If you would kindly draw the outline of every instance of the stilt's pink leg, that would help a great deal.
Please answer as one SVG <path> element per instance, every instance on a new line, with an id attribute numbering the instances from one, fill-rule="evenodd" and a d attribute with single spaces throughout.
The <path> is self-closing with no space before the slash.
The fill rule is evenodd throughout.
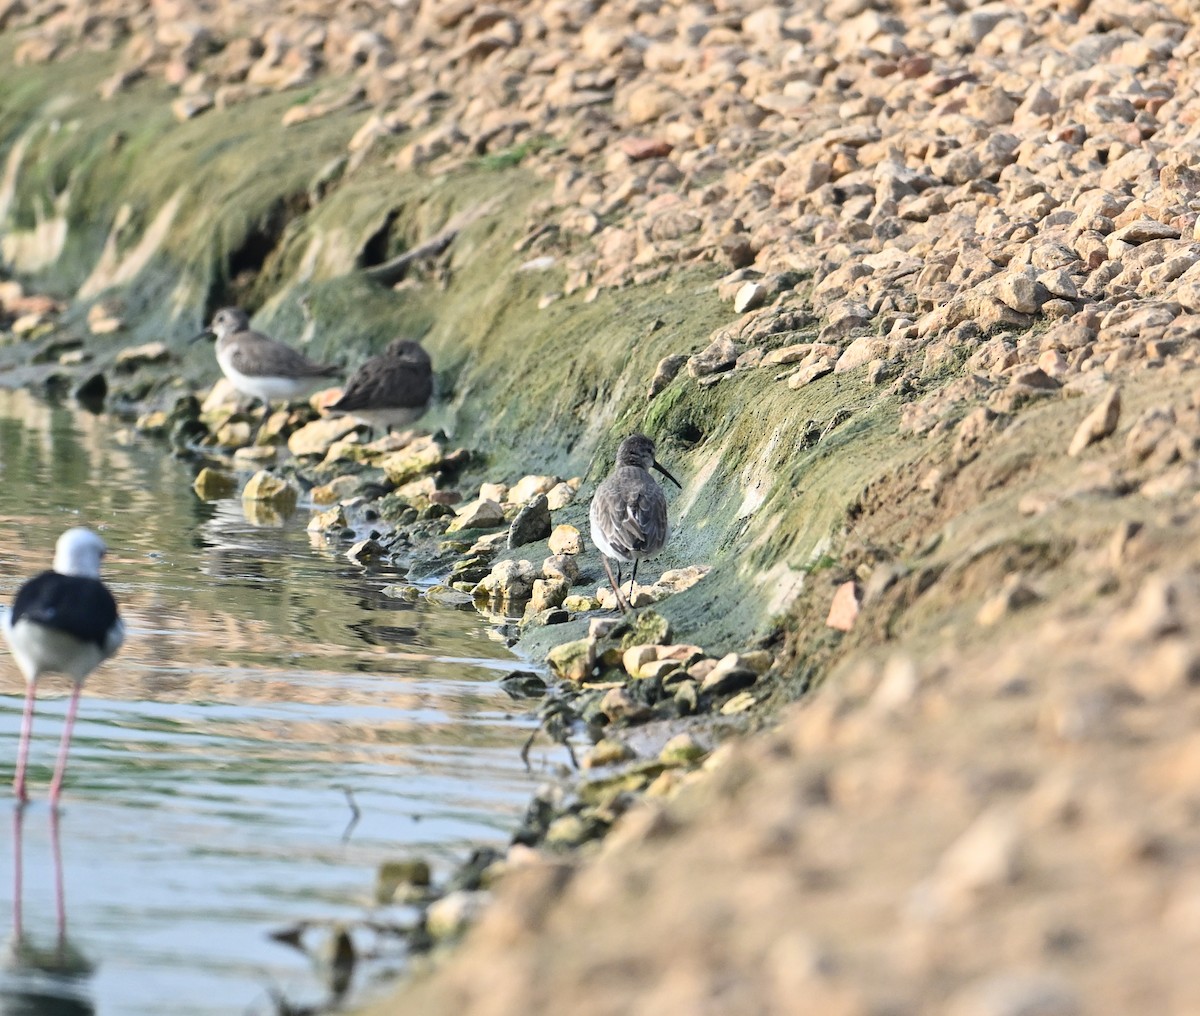
<path id="1" fill-rule="evenodd" d="M 82 687 L 82 682 L 76 682 L 68 709 L 55 771 L 50 790 L 49 799 L 52 807 L 56 807 L 60 793 L 67 762 L 68 754 Z"/>
<path id="2" fill-rule="evenodd" d="M 17 765 L 13 783 L 14 791 L 19 801 L 24 802 L 28 800 L 26 789 L 26 768 L 30 744 L 32 720 L 36 695 L 36 682 L 28 681 L 19 741 Z"/>

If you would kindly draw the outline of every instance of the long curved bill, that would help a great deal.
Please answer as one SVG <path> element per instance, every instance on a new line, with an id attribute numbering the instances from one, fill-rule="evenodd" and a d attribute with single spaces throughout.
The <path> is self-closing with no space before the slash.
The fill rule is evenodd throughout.
<path id="1" fill-rule="evenodd" d="M 677 488 L 682 489 L 682 484 L 664 467 L 655 459 L 652 464 L 657 471 L 677 486 Z"/>

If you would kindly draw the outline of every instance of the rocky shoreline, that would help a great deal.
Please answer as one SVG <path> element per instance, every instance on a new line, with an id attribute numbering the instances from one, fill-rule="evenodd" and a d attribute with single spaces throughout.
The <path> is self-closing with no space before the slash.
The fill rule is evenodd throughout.
<path id="1" fill-rule="evenodd" d="M 546 719 L 550 734 L 577 714 L 598 734 L 593 762 L 623 766 L 592 802 L 551 796 L 463 947 L 388 1004 L 426 1013 L 709 1011 L 994 1014 L 1196 1010 L 1187 952 L 1197 937 L 1195 736 L 1200 425 L 1192 376 L 1200 347 L 1200 28 L 1183 0 L 784 5 L 555 2 L 237 5 L 11 2 L 0 5 L 0 42 L 13 57 L 13 97 L 0 114 L 8 182 L 0 190 L 0 251 L 33 290 L 76 295 L 63 306 L 10 289 L 1 294 L 13 379 L 58 384 L 146 410 L 141 424 L 184 446 L 244 443 L 251 422 L 189 398 L 213 367 L 185 354 L 178 339 L 217 303 L 246 303 L 273 333 L 349 359 L 392 338 L 397 317 L 420 322 L 436 364 L 446 364 L 453 435 L 371 447 L 307 410 L 265 428 L 317 468 L 302 486 L 330 505 L 316 525 L 369 566 L 381 556 L 447 582 L 435 595 L 495 614 L 531 655 L 550 658 L 562 689 Z M 686 483 L 671 507 L 681 526 L 665 560 L 674 594 L 643 608 L 643 629 L 608 627 L 594 566 L 567 551 L 617 439 L 635 428 L 650 431 Z M 243 453 L 262 511 L 299 494 L 293 473 Z M 714 751 L 704 723 L 773 731 Z M 148 148 L 169 171 L 145 172 Z"/>

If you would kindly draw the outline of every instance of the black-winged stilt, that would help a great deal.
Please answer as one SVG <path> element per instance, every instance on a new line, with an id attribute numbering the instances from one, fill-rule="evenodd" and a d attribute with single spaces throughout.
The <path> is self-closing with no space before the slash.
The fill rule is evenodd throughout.
<path id="1" fill-rule="evenodd" d="M 100 536 L 88 528 L 78 527 L 66 530 L 57 540 L 53 568 L 27 581 L 19 589 L 3 624 L 4 635 L 27 684 L 14 784 L 15 795 L 22 801 L 28 800 L 25 783 L 37 679 L 48 672 L 70 677 L 74 682 L 50 793 L 51 804 L 58 805 L 83 679 L 103 661 L 115 654 L 121 645 L 125 634 L 114 597 L 99 577 L 101 560 L 107 549 Z"/>

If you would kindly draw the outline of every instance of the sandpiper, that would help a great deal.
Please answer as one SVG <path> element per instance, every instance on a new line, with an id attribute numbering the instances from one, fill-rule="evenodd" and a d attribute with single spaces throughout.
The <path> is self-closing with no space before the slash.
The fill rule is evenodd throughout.
<path id="1" fill-rule="evenodd" d="M 268 410 L 272 401 L 289 401 L 312 391 L 322 379 L 338 374 L 339 367 L 316 363 L 294 348 L 251 329 L 248 315 L 240 308 L 228 307 L 217 311 L 209 328 L 193 337 L 192 342 L 205 338 L 216 338 L 216 356 L 221 370 L 240 394 L 262 401 Z"/>
<path id="2" fill-rule="evenodd" d="M 597 488 L 590 506 L 590 532 L 592 541 L 602 553 L 602 562 L 615 592 L 619 608 L 626 612 L 631 608 L 621 592 L 621 563 L 633 562 L 630 591 L 632 598 L 638 562 L 659 553 L 667 542 L 669 531 L 665 493 L 648 471 L 653 467 L 682 490 L 680 482 L 655 459 L 655 443 L 644 434 L 636 433 L 624 439 L 619 446 L 613 471 Z M 613 577 L 608 561 L 610 557 L 618 562 L 617 577 Z"/>
<path id="3" fill-rule="evenodd" d="M 391 342 L 382 353 L 367 360 L 350 377 L 340 398 L 327 408 L 333 412 L 350 414 L 372 429 L 386 431 L 413 423 L 425 413 L 430 403 L 433 387 L 431 361 L 428 354 L 418 342 L 397 338 Z"/>
<path id="4" fill-rule="evenodd" d="M 71 678 L 74 682 L 50 793 L 52 806 L 58 803 L 83 680 L 102 662 L 115 654 L 123 642 L 124 630 L 113 595 L 99 578 L 101 560 L 107 549 L 101 537 L 90 529 L 78 527 L 66 530 L 57 541 L 52 570 L 40 573 L 21 586 L 3 623 L 4 635 L 27 684 L 14 784 L 15 794 L 23 802 L 28 800 L 25 780 L 37 679 L 45 673 L 58 673 Z"/>

